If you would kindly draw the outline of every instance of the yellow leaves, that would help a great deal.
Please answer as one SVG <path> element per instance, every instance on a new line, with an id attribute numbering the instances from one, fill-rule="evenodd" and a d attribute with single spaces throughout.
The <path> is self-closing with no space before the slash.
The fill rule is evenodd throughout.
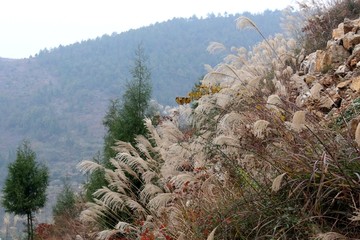
<path id="1" fill-rule="evenodd" d="M 202 93 L 198 91 L 196 92 L 191 92 L 187 95 L 193 100 L 197 100 L 201 98 L 202 94 Z"/>
<path id="2" fill-rule="evenodd" d="M 188 104 L 191 102 L 191 98 L 187 97 L 176 97 L 175 101 L 176 99 L 176 101 L 179 105 Z"/>
<path id="3" fill-rule="evenodd" d="M 212 94 L 218 93 L 221 89 L 221 87 L 217 85 L 213 86 L 200 85 L 196 85 L 194 90 L 189 93 L 187 97 L 176 97 L 175 100 L 178 103 L 176 104 L 182 105 L 191 103 L 191 101 L 197 100 L 201 98 L 202 96 Z"/>
<path id="4" fill-rule="evenodd" d="M 275 114 L 278 118 L 279 116 L 279 119 L 283 122 L 285 122 L 286 118 L 286 117 L 282 112 L 278 111 L 276 111 Z"/>
<path id="5" fill-rule="evenodd" d="M 221 87 L 219 86 L 211 86 L 210 89 L 211 93 L 214 94 L 220 91 L 221 89 Z"/>
<path id="6" fill-rule="evenodd" d="M 282 122 L 285 122 L 286 118 L 286 116 L 285 115 L 281 115 L 280 118 Z"/>

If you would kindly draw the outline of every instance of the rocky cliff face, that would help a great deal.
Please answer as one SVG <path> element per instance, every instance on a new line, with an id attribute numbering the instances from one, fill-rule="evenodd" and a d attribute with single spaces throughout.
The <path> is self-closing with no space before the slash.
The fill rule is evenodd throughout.
<path id="1" fill-rule="evenodd" d="M 345 19 L 337 28 L 333 30 L 332 37 L 328 42 L 325 50 L 318 50 L 306 56 L 299 57 L 301 62 L 299 71 L 291 77 L 292 85 L 292 96 L 298 107 L 304 108 L 320 117 L 324 117 L 324 121 L 335 123 L 339 128 L 350 129 L 350 134 L 354 137 L 360 117 L 358 117 L 360 108 L 360 19 L 351 20 Z M 360 132 L 360 126 L 358 131 Z"/>

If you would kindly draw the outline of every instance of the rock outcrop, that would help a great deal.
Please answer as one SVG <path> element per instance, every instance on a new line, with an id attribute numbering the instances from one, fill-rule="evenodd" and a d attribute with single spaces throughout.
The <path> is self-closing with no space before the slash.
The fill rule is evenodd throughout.
<path id="1" fill-rule="evenodd" d="M 310 54 L 303 59 L 300 65 L 299 71 L 291 78 L 296 94 L 296 106 L 304 108 L 329 121 L 336 122 L 343 127 L 348 126 L 352 119 L 357 119 L 360 108 L 360 19 L 353 20 L 345 19 L 343 23 L 339 24 L 337 28 L 332 31 L 332 38 L 328 42 L 325 50 L 319 50 Z M 360 143 L 360 126 L 357 130 L 357 124 L 350 135 L 355 136 L 355 131 L 359 135 L 356 141 Z"/>

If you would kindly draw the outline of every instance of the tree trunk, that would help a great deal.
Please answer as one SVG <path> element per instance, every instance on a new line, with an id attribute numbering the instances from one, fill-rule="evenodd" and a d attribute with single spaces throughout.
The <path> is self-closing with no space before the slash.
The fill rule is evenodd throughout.
<path id="1" fill-rule="evenodd" d="M 31 238 L 29 239 L 33 240 L 34 239 L 33 228 L 33 219 L 32 212 L 30 212 L 30 236 Z"/>
<path id="2" fill-rule="evenodd" d="M 6 229 L 5 240 L 9 240 L 10 239 L 9 236 L 9 223 L 6 227 Z"/>
<path id="3" fill-rule="evenodd" d="M 27 235 L 28 235 L 27 239 L 30 240 L 30 224 L 29 213 L 27 213 Z"/>
<path id="4" fill-rule="evenodd" d="M 26 239 L 30 240 L 33 240 L 33 219 L 31 211 L 30 213 L 27 213 L 27 228 L 28 238 Z"/>

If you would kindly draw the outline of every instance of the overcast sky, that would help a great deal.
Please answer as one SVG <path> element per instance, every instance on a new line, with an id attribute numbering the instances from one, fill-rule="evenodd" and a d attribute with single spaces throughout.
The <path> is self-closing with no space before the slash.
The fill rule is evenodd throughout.
<path id="1" fill-rule="evenodd" d="M 282 9 L 289 5 L 294 4 L 295 0 L 130 0 L 126 1 L 120 0 L 1 0 L 0 5 L 0 57 L 13 58 L 24 58 L 37 53 L 42 49 L 46 48 L 50 49 L 61 45 L 66 45 L 80 41 L 95 38 L 104 34 L 118 33 L 159 22 L 165 21 L 174 17 L 190 17 L 194 15 L 206 17 L 208 13 L 241 13 L 245 11 L 256 13 L 262 12 L 266 9 Z"/>

